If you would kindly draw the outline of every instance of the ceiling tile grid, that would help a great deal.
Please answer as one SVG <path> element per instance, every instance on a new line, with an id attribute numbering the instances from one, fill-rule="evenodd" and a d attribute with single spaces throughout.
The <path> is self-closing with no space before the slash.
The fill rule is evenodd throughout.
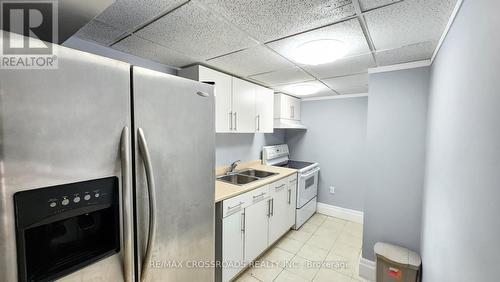
<path id="1" fill-rule="evenodd" d="M 428 42 L 419 43 L 406 46 L 400 48 L 380 51 L 377 51 L 375 55 L 379 66 L 384 66 L 396 64 L 405 63 L 416 61 L 425 60 L 431 58 L 435 50 L 437 44 L 434 40 L 433 42 L 427 41 Z"/>
<path id="2" fill-rule="evenodd" d="M 139 36 L 177 51 L 194 57 L 207 59 L 250 47 L 256 45 L 257 43 L 241 31 L 222 20 L 218 16 L 207 10 L 200 7 L 191 1 L 147 26 L 137 32 Z"/>
<path id="3" fill-rule="evenodd" d="M 362 11 L 366 11 L 374 9 L 388 5 L 394 3 L 399 2 L 404 0 L 359 0 L 360 8 L 361 6 Z"/>
<path id="4" fill-rule="evenodd" d="M 137 36 L 132 35 L 126 38 L 125 38 L 112 46 L 113 49 L 155 61 L 164 64 L 175 67 L 179 67 L 184 66 L 190 64 L 196 63 L 198 60 L 189 57 L 154 43 L 141 38 Z"/>
<path id="5" fill-rule="evenodd" d="M 421 42 L 430 41 L 438 41 L 447 23 L 456 2 L 456 0 L 407 0 L 379 9 L 371 11 L 365 14 L 366 22 L 374 44 L 377 50 L 393 49 Z"/>
<path id="6" fill-rule="evenodd" d="M 186 0 L 167 0 L 169 1 L 161 0 L 116 0 L 115 2 L 99 15 L 97 17 L 98 20 L 120 29 L 127 31 L 144 23 L 163 13 L 165 13 L 188 1 Z"/>
<path id="7" fill-rule="evenodd" d="M 206 64 L 225 71 L 230 72 L 239 76 L 246 77 L 253 75 L 277 70 L 285 68 L 290 68 L 294 66 L 293 64 L 266 47 L 258 44 L 257 46 L 233 53 L 212 59 L 206 61 Z"/>
<path id="8" fill-rule="evenodd" d="M 338 60 L 331 63 L 313 66 L 301 66 L 307 71 L 315 76 L 320 79 L 342 76 L 349 75 L 349 74 L 366 73 L 370 67 L 371 68 L 376 67 L 375 61 L 372 54 L 370 53 L 361 55 L 342 58 Z"/>
<path id="9" fill-rule="evenodd" d="M 269 1 L 255 0 L 197 0 L 245 31 L 261 42 L 267 42 L 336 22 L 355 15 L 355 11 L 351 0 L 273 0 Z"/>
<path id="10" fill-rule="evenodd" d="M 93 41 L 102 45 L 108 45 L 114 42 L 122 36 L 125 32 L 109 25 L 96 20 L 92 20 L 77 32 L 76 36 L 81 39 Z"/>
<path id="11" fill-rule="evenodd" d="M 271 72 L 264 73 L 248 77 L 263 84 L 267 86 L 277 86 L 285 84 L 289 84 L 301 82 L 314 80 L 315 78 L 308 74 L 301 69 L 295 66 L 292 67 Z"/>
<path id="12" fill-rule="evenodd" d="M 361 74 L 351 75 L 347 76 L 325 79 L 321 80 L 325 83 L 332 89 L 333 89 L 337 92 L 342 95 L 348 94 L 352 94 L 367 93 L 368 91 L 368 73 L 363 73 Z"/>
<path id="13" fill-rule="evenodd" d="M 313 40 L 322 39 L 335 39 L 344 42 L 347 46 L 348 51 L 346 56 L 352 56 L 371 52 L 358 20 L 356 18 L 326 27 L 318 29 L 266 44 L 267 45 L 288 59 L 293 60 L 293 55 L 296 48 L 302 44 Z"/>

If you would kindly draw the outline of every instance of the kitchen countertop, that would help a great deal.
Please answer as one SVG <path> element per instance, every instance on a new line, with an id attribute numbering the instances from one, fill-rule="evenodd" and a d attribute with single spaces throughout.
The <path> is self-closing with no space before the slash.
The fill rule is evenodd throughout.
<path id="1" fill-rule="evenodd" d="M 224 200 L 244 193 L 250 191 L 281 179 L 291 175 L 297 172 L 297 170 L 288 168 L 284 168 L 280 167 L 263 165 L 257 162 L 254 162 L 247 165 L 242 165 L 243 168 L 238 167 L 236 171 L 240 170 L 249 169 L 253 169 L 265 171 L 278 173 L 278 174 L 264 179 L 255 181 L 241 186 L 228 183 L 221 181 L 216 180 L 215 187 L 215 201 L 216 203 Z"/>

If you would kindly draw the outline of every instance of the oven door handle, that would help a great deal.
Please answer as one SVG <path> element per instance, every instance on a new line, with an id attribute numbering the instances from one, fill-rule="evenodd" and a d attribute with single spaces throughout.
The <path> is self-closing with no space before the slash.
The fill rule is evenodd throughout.
<path id="1" fill-rule="evenodd" d="M 130 139 L 129 127 L 124 127 L 122 131 L 120 147 L 121 154 L 122 182 L 122 204 L 123 238 L 123 267 L 124 277 L 126 282 L 132 282 L 134 278 L 134 269 L 133 248 L 132 225 L 131 200 L 131 178 L 130 174 L 131 170 Z"/>
<path id="2" fill-rule="evenodd" d="M 308 173 L 301 175 L 300 174 L 300 178 L 306 178 L 320 171 L 320 168 L 318 167 L 314 169 L 309 171 Z"/>
<path id="3" fill-rule="evenodd" d="M 149 199 L 149 227 L 146 251 L 142 264 L 141 275 L 140 281 L 146 281 L 150 266 L 151 265 L 152 251 L 154 247 L 154 242 L 156 230 L 156 193 L 153 170 L 152 167 L 150 153 L 143 130 L 142 128 L 138 128 L 138 138 L 139 148 L 143 161 L 145 169 L 148 189 Z"/>

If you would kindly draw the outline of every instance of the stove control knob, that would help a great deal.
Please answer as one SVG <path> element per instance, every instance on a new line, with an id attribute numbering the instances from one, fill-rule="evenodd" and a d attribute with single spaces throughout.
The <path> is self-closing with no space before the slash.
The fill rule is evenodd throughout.
<path id="1" fill-rule="evenodd" d="M 52 208 L 53 208 L 58 204 L 56 202 L 52 202 L 48 205 Z"/>
<path id="2" fill-rule="evenodd" d="M 63 199 L 61 203 L 64 207 L 65 206 L 69 204 L 69 200 L 67 199 Z"/>
<path id="3" fill-rule="evenodd" d="M 93 195 L 97 198 L 101 196 L 100 195 L 99 193 L 95 193 L 95 195 Z"/>
<path id="4" fill-rule="evenodd" d="M 81 200 L 79 196 L 76 196 L 73 200 L 74 204 L 75 203 L 81 202 L 79 201 Z"/>
<path id="5" fill-rule="evenodd" d="M 84 200 L 88 201 L 88 200 L 92 197 L 88 194 L 84 196 Z"/>

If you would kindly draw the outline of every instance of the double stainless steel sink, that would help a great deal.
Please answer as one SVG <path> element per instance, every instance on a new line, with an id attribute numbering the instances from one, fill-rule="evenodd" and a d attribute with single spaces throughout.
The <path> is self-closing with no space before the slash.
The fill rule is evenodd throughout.
<path id="1" fill-rule="evenodd" d="M 217 177 L 217 180 L 236 185 L 243 185 L 259 180 L 276 175 L 277 173 L 270 172 L 266 171 L 251 169 L 247 169 L 242 171 L 231 173 L 221 176 Z"/>

